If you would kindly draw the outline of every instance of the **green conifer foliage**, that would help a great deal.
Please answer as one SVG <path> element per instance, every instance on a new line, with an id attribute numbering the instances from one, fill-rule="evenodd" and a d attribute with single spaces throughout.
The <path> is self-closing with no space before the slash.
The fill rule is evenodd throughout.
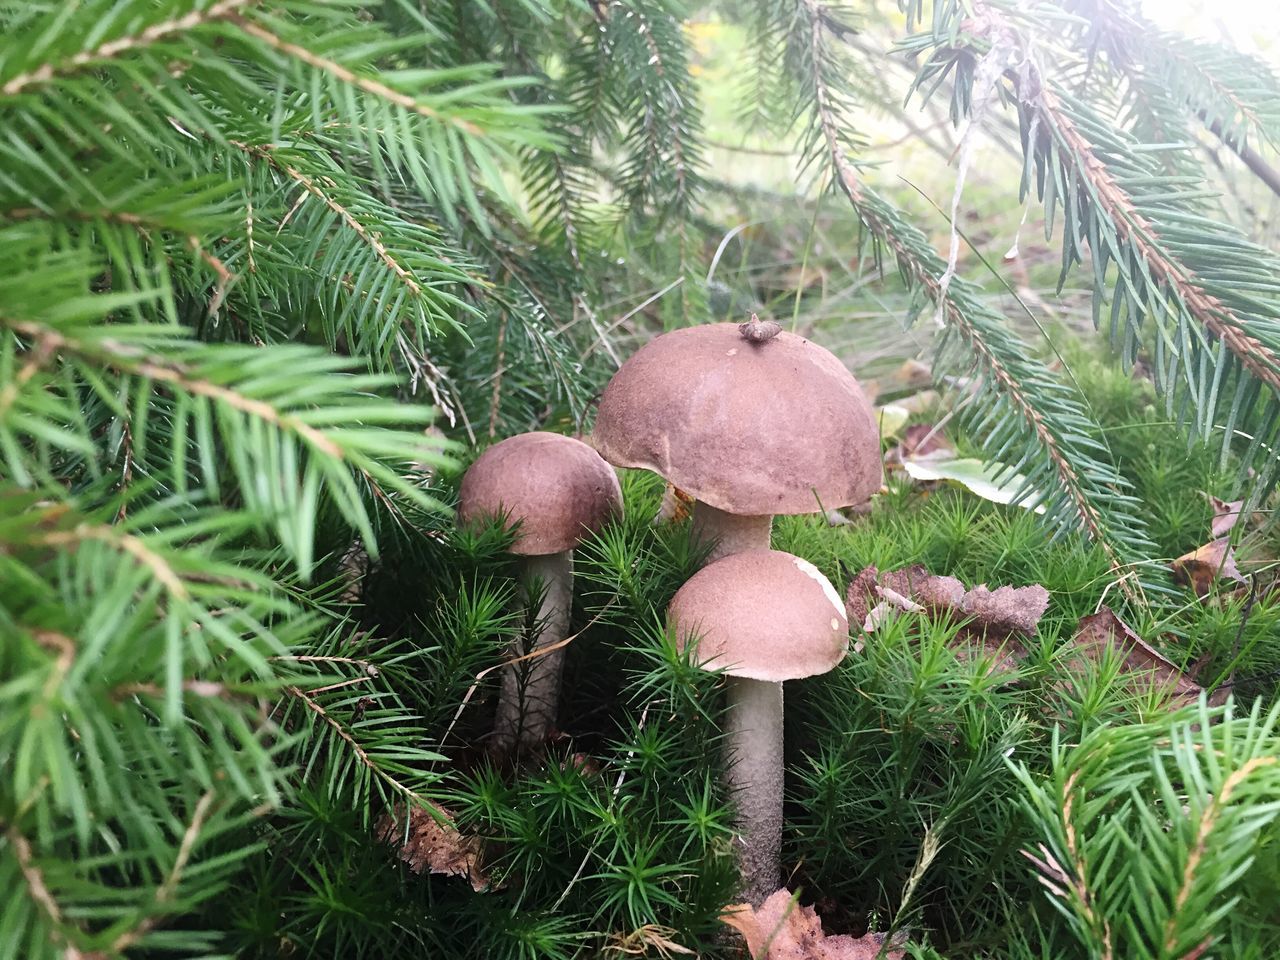
<path id="1" fill-rule="evenodd" d="M 914 956 L 1121 957 L 1273 956 L 1276 946 L 1275 708 L 1280 602 L 1259 587 L 1203 604 L 1169 585 L 1163 562 L 1202 543 L 1207 491 L 1265 506 L 1277 482 L 1280 370 L 1276 256 L 1226 216 L 1187 137 L 1212 135 L 1266 179 L 1257 152 L 1280 143 L 1275 72 L 1236 53 L 1153 29 L 1125 0 L 903 3 L 890 17 L 918 96 L 961 123 L 1006 118 L 1023 169 L 1008 198 L 1040 203 L 1065 283 L 1081 278 L 1117 362 L 1083 349 L 1055 365 L 974 275 L 951 274 L 930 233 L 869 161 L 859 125 L 884 72 L 857 47 L 860 12 L 822 0 L 0 0 L 0 960 L 115 960 L 126 957 L 451 957 L 738 956 L 718 918 L 735 896 L 731 798 L 722 790 L 719 681 L 677 650 L 662 624 L 666 603 L 703 558 L 685 523 L 652 524 L 663 490 L 651 474 L 624 477 L 628 515 L 580 548 L 561 733 L 542 755 L 499 766 L 483 750 L 504 651 L 535 634 L 516 598 L 509 532 L 453 526 L 458 471 L 487 441 L 532 428 L 588 430 L 597 393 L 630 349 L 663 328 L 728 318 L 780 288 L 731 274 L 730 257 L 751 258 L 730 203 L 801 210 L 813 236 L 832 226 L 831 262 L 876 265 L 873 284 L 909 325 L 936 322 L 935 370 L 973 389 L 953 423 L 960 446 L 1025 477 L 1042 515 L 895 481 L 857 525 L 831 529 L 821 517 L 780 519 L 774 545 L 811 559 L 841 586 L 862 567 L 919 564 L 973 583 L 1044 583 L 1054 597 L 1038 638 L 1012 679 L 954 655 L 958 623 L 891 617 L 865 652 L 788 692 L 787 871 L 833 932 L 892 931 Z M 799 158 L 800 194 L 762 198 L 711 169 L 693 18 L 719 18 L 750 36 L 741 113 Z M 1167 716 L 1107 665 L 1064 683 L 1060 651 L 1078 619 L 1108 601 L 1239 702 Z M 413 814 L 455 827 L 466 877 L 401 858 Z M 780 281 L 796 327 L 804 293 Z"/>

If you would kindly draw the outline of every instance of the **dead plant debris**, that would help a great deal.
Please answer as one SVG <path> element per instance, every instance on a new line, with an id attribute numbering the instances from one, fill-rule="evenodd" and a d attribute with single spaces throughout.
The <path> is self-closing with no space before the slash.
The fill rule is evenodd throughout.
<path id="1" fill-rule="evenodd" d="M 884 949 L 886 936 L 870 932 L 858 938 L 847 935 L 826 935 L 822 929 L 821 921 L 813 907 L 798 904 L 789 890 L 782 888 L 772 895 L 757 909 L 745 904 L 729 907 L 722 916 L 722 920 L 741 934 L 745 940 L 752 960 L 875 960 L 882 957 L 886 960 L 902 960 L 906 953 L 900 949 Z"/>
<path id="2" fill-rule="evenodd" d="M 382 816 L 376 826 L 377 839 L 395 846 L 399 857 L 414 872 L 466 877 L 475 891 L 480 892 L 490 889 L 490 880 L 481 867 L 481 841 L 478 837 L 464 835 L 456 828 L 452 814 L 438 804 L 430 803 L 430 809 L 415 806 L 409 810 L 407 830 L 402 820 L 389 814 Z"/>
<path id="3" fill-rule="evenodd" d="M 1162 690 L 1167 691 L 1167 706 L 1177 708 L 1195 701 L 1203 690 L 1176 666 L 1146 642 L 1110 608 L 1104 606 L 1099 612 L 1081 619 L 1074 634 L 1062 652 L 1066 669 L 1078 672 L 1088 663 L 1100 663 L 1108 647 L 1116 649 L 1123 658 L 1124 681 L 1133 691 Z M 1227 692 L 1225 688 L 1210 695 L 1209 704 L 1215 706 L 1225 702 Z"/>

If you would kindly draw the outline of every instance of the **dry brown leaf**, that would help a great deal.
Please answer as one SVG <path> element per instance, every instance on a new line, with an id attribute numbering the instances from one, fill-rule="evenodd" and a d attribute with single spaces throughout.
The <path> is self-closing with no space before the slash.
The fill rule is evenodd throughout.
<path id="1" fill-rule="evenodd" d="M 850 583 L 846 591 L 845 607 L 848 621 L 851 625 L 863 625 L 871 607 L 870 600 L 876 596 L 875 591 L 877 585 L 878 571 L 875 566 L 867 566 Z"/>
<path id="2" fill-rule="evenodd" d="M 665 487 L 661 503 L 653 521 L 654 525 L 660 525 L 683 522 L 690 516 L 695 499 L 668 481 Z"/>
<path id="3" fill-rule="evenodd" d="M 885 935 L 869 933 L 858 939 L 848 935 L 824 935 L 821 921 L 813 907 L 804 907 L 793 901 L 791 892 L 784 888 L 773 894 L 757 909 L 745 904 L 729 907 L 720 919 L 744 936 L 752 960 L 875 960 L 882 957 L 892 960 L 903 960 L 905 951 L 891 948 L 883 951 Z"/>
<path id="4" fill-rule="evenodd" d="M 1220 537 L 1176 559 L 1170 564 L 1175 581 L 1189 585 L 1199 597 L 1206 597 L 1220 578 L 1242 583 L 1247 583 L 1236 565 L 1234 551 L 1227 537 Z"/>
<path id="5" fill-rule="evenodd" d="M 906 460 L 922 461 L 955 459 L 955 449 L 936 424 L 919 423 L 909 425 L 902 430 L 899 442 L 887 450 L 885 456 L 885 463 L 891 466 L 901 464 Z"/>
<path id="6" fill-rule="evenodd" d="M 992 660 L 991 673 L 1007 674 L 1018 670 L 1017 658 L 1026 653 L 1016 637 L 1034 635 L 1048 604 L 1049 592 L 1041 585 L 1013 588 L 1006 586 L 991 590 L 984 584 L 967 591 L 962 582 L 953 577 L 932 575 L 923 565 L 916 565 L 879 574 L 875 567 L 865 568 L 850 584 L 846 594 L 846 611 L 851 624 L 860 624 L 864 633 L 872 633 L 892 610 L 961 617 L 968 621 L 951 644 L 958 660 L 965 663 L 979 656 Z"/>
<path id="7" fill-rule="evenodd" d="M 983 584 L 975 587 L 964 595 L 960 603 L 960 611 L 983 627 L 985 633 L 1013 633 L 1030 636 L 1037 632 L 1039 621 L 1048 607 L 1049 594 L 1046 588 L 1038 584 L 1021 587 L 1002 586 L 993 591 Z"/>
<path id="8" fill-rule="evenodd" d="M 1244 504 L 1244 500 L 1230 501 L 1225 501 L 1211 495 L 1206 495 L 1213 510 L 1213 517 L 1211 523 L 1211 535 L 1215 538 L 1223 537 L 1235 526 L 1240 519 Z"/>
<path id="9" fill-rule="evenodd" d="M 967 591 L 962 582 L 953 577 L 932 575 L 923 565 L 916 565 L 879 574 L 874 567 L 865 568 L 850 584 L 846 596 L 846 609 L 851 622 L 864 622 L 877 601 L 911 612 L 927 611 L 934 614 L 947 614 L 966 618 L 971 632 L 998 639 L 1014 634 L 1030 636 L 1035 634 L 1049 601 L 1049 593 L 1043 586 L 1036 584 L 1023 587 L 1005 586 L 992 590 L 984 584 Z"/>
<path id="10" fill-rule="evenodd" d="M 1123 656 L 1123 667 L 1131 687 L 1138 688 L 1145 683 L 1150 689 L 1168 689 L 1170 706 L 1178 707 L 1197 700 L 1202 688 L 1190 679 L 1174 664 L 1147 643 L 1108 607 L 1103 607 L 1099 612 L 1081 619 L 1071 639 L 1065 661 L 1069 670 L 1080 670 L 1083 660 L 1099 663 L 1110 645 Z M 1226 690 L 1211 695 L 1209 702 L 1213 706 L 1225 701 Z"/>
<path id="11" fill-rule="evenodd" d="M 1209 502 L 1213 511 L 1213 517 L 1211 521 L 1211 535 L 1215 538 L 1222 537 L 1236 527 L 1242 520 L 1250 526 L 1259 526 L 1266 520 L 1260 512 L 1252 512 L 1246 517 L 1243 513 L 1245 500 L 1225 501 L 1206 492 L 1205 497 Z"/>
<path id="12" fill-rule="evenodd" d="M 481 838 L 461 834 L 455 826 L 452 814 L 433 802 L 430 811 L 420 807 L 410 808 L 407 832 L 402 821 L 390 815 L 384 815 L 377 824 L 376 833 L 378 839 L 396 846 L 399 857 L 416 873 L 428 873 L 467 877 L 475 891 L 480 892 L 489 888 L 491 882 L 480 866 Z"/>
<path id="13" fill-rule="evenodd" d="M 906 426 L 899 446 L 903 457 L 919 458 L 941 452 L 954 455 L 954 448 L 936 425 L 920 423 Z"/>

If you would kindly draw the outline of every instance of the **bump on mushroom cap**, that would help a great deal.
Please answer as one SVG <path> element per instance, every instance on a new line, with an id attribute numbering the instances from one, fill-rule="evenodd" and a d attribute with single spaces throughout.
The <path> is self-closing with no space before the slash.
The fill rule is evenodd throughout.
<path id="1" fill-rule="evenodd" d="M 511 552 L 521 555 L 547 555 L 571 549 L 586 535 L 597 530 L 622 509 L 622 496 L 616 473 L 591 446 L 570 437 L 547 432 L 530 432 L 506 439 L 485 450 L 468 469 L 462 481 L 458 506 L 458 522 L 468 524 L 508 514 L 508 522 L 521 524 Z"/>
<path id="2" fill-rule="evenodd" d="M 591 441 L 605 458 L 616 465 L 652 470 L 703 502 L 726 512 L 750 515 L 811 513 L 826 509 L 866 502 L 883 482 L 879 432 L 872 407 L 854 377 L 831 352 L 803 338 L 784 331 L 760 344 L 745 339 L 736 324 L 722 323 L 679 329 L 653 339 L 624 363 L 602 395 Z"/>
<path id="3" fill-rule="evenodd" d="M 840 662 L 848 650 L 849 630 L 843 603 L 830 582 L 810 562 L 781 551 L 757 550 L 732 554 L 703 568 L 679 589 L 668 607 L 668 621 L 674 626 L 677 644 L 682 649 L 696 638 L 698 658 L 707 669 L 722 669 L 730 675 L 775 682 L 797 679 L 827 672 Z"/>

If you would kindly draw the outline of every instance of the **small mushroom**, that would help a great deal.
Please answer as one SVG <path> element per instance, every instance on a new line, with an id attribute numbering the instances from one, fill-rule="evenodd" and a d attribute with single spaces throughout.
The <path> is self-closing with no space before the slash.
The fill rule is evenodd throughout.
<path id="1" fill-rule="evenodd" d="M 572 548 L 622 510 L 621 490 L 614 470 L 588 445 L 570 437 L 544 432 L 532 432 L 505 439 L 486 450 L 467 471 L 461 485 L 457 516 L 462 524 L 502 517 L 518 528 L 511 552 L 524 558 L 521 575 L 525 596 L 531 602 L 541 594 L 532 659 L 504 670 L 492 744 L 497 753 L 508 752 L 516 743 L 537 749 L 544 741 L 557 712 L 563 650 L 538 654 L 566 638 L 572 599 Z M 522 691 L 520 680 L 523 673 L 528 673 Z"/>
<path id="2" fill-rule="evenodd" d="M 653 339 L 625 362 L 607 386 L 601 399 L 591 442 L 614 465 L 655 471 L 695 498 L 692 521 L 699 537 L 715 542 L 709 560 L 744 550 L 769 548 L 773 515 L 814 513 L 866 502 L 882 485 L 882 465 L 879 432 L 873 410 L 856 380 L 833 353 L 755 316 L 745 324 L 713 324 L 675 330 Z"/>
<path id="3" fill-rule="evenodd" d="M 781 886 L 783 682 L 829 672 L 847 653 L 849 633 L 844 606 L 830 582 L 811 563 L 785 552 L 754 550 L 729 555 L 704 567 L 677 591 L 667 610 L 680 649 L 696 642 L 696 653 L 705 669 L 724 669 L 727 685 L 727 781 L 735 798 L 744 894 L 755 907 Z"/>

